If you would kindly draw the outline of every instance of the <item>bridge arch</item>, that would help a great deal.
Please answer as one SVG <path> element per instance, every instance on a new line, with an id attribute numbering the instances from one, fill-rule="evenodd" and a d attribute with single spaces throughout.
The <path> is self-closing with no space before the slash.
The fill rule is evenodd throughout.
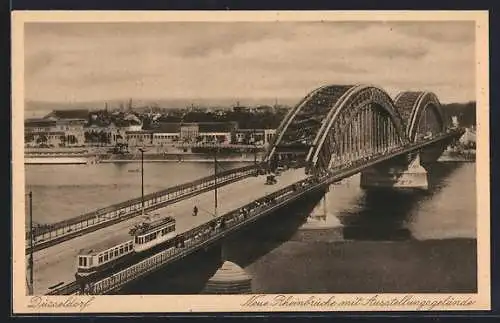
<path id="1" fill-rule="evenodd" d="M 343 154 L 353 159 L 366 157 L 383 151 L 387 149 L 405 145 L 408 141 L 405 130 L 405 125 L 390 96 L 381 88 L 371 85 L 358 85 L 350 88 L 340 99 L 335 102 L 317 134 L 312 148 L 307 156 L 306 161 L 310 168 L 316 170 L 329 169 L 337 162 L 343 162 Z"/>
<path id="2" fill-rule="evenodd" d="M 433 131 L 442 132 L 446 126 L 441 108 L 441 105 L 436 95 L 432 92 L 418 91 L 407 91 L 399 94 L 395 99 L 395 105 L 404 120 L 407 136 L 409 140 L 413 142 L 417 140 L 423 129 L 422 126 L 429 126 L 425 129 Z M 425 120 L 429 114 L 432 120 Z"/>
<path id="3" fill-rule="evenodd" d="M 290 145 L 296 143 L 303 143 L 305 151 L 307 148 L 307 144 L 312 142 L 323 120 L 327 115 L 332 105 L 340 97 L 354 85 L 325 85 L 314 90 L 308 94 L 295 106 L 289 111 L 278 127 L 275 135 L 269 147 L 270 147 L 264 159 L 265 161 L 269 161 L 277 152 L 277 147 L 285 145 Z M 309 132 L 304 136 L 306 131 Z"/>

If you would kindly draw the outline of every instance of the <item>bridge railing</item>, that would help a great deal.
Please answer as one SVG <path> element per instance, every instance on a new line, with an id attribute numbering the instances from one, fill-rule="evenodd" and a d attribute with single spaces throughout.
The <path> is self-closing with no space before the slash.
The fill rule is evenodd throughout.
<path id="1" fill-rule="evenodd" d="M 107 207 L 92 211 L 70 219 L 44 226 L 35 227 L 33 231 L 34 233 L 35 247 L 66 235 L 75 234 L 91 227 L 103 226 L 107 223 L 112 224 L 134 215 L 140 214 L 142 207 L 142 198 L 139 197 Z M 257 164 L 229 170 L 225 171 L 219 173 L 216 180 L 214 174 L 188 183 L 182 184 L 163 190 L 148 194 L 144 196 L 144 206 L 147 211 L 164 205 L 199 193 L 213 188 L 217 182 L 217 186 L 223 185 L 255 174 L 261 165 Z M 26 240 L 29 240 L 29 232 L 26 232 Z"/>

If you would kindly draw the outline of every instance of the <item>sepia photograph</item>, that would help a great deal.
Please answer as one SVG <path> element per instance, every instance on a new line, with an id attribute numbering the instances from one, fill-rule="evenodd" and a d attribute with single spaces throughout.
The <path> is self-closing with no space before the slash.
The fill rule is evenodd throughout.
<path id="1" fill-rule="evenodd" d="M 225 12 L 44 12 L 12 13 L 13 255 L 14 313 L 127 312 L 381 311 L 490 309 L 489 208 L 488 12 Z"/>

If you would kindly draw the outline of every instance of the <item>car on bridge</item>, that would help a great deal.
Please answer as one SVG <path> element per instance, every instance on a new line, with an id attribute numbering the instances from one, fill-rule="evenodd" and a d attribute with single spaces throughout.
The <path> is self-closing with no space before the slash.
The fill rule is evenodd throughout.
<path id="1" fill-rule="evenodd" d="M 268 175 L 266 179 L 266 185 L 273 185 L 277 183 L 277 182 L 276 178 L 274 174 L 270 174 L 272 175 Z"/>

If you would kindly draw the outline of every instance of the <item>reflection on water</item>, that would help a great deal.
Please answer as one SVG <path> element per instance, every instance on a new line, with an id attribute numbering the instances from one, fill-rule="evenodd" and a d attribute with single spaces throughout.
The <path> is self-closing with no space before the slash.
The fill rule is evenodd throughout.
<path id="1" fill-rule="evenodd" d="M 371 190 L 363 191 L 359 186 L 359 175 L 354 176 L 340 185 L 332 185 L 330 190 L 327 194 L 328 210 L 329 215 L 338 217 L 343 227 L 343 238 L 347 240 L 401 240 L 458 237 L 475 238 L 475 164 L 437 163 L 429 172 L 430 189 L 426 191 L 412 190 Z"/>

